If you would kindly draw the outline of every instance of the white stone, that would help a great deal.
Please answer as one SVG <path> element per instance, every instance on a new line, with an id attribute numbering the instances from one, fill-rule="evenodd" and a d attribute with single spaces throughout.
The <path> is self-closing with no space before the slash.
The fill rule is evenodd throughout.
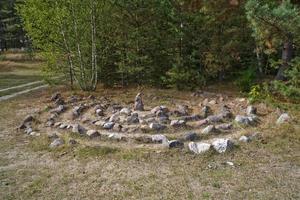
<path id="1" fill-rule="evenodd" d="M 158 123 L 151 123 L 149 126 L 150 129 L 157 130 L 157 131 L 162 130 L 166 128 L 166 126 Z"/>
<path id="2" fill-rule="evenodd" d="M 225 153 L 226 151 L 230 150 L 234 147 L 234 143 L 231 140 L 227 139 L 216 139 L 212 144 L 213 148 L 219 153 Z"/>
<path id="3" fill-rule="evenodd" d="M 88 129 L 87 134 L 90 138 L 94 138 L 100 136 L 100 133 L 98 131 L 94 130 L 89 130 Z"/>
<path id="4" fill-rule="evenodd" d="M 190 142 L 188 145 L 190 151 L 191 151 L 196 154 L 199 154 L 204 153 L 210 150 L 211 146 L 212 145 L 207 143 L 203 143 L 199 142 L 201 143 Z"/>
<path id="5" fill-rule="evenodd" d="M 278 119 L 276 123 L 279 124 L 280 124 L 290 121 L 290 117 L 287 113 L 283 113 Z"/>
<path id="6" fill-rule="evenodd" d="M 202 134 L 207 134 L 211 133 L 215 131 L 215 126 L 214 125 L 210 125 L 208 126 L 201 131 Z"/>
<path id="7" fill-rule="evenodd" d="M 130 115 L 132 111 L 128 108 L 124 108 L 120 110 L 120 114 L 122 115 L 129 116 Z"/>
<path id="8" fill-rule="evenodd" d="M 180 127 L 185 126 L 186 122 L 185 120 L 172 120 L 170 124 L 170 126 L 175 127 Z"/>
<path id="9" fill-rule="evenodd" d="M 251 139 L 246 136 L 241 136 L 239 139 L 240 142 L 245 142 L 246 143 L 250 141 L 250 140 Z"/>
<path id="10" fill-rule="evenodd" d="M 154 143 L 168 143 L 168 138 L 167 140 L 166 136 L 159 134 L 157 135 L 152 135 L 151 138 Z"/>
<path id="11" fill-rule="evenodd" d="M 62 139 L 58 138 L 56 139 L 50 144 L 50 148 L 53 148 L 58 147 L 64 144 L 64 141 Z"/>

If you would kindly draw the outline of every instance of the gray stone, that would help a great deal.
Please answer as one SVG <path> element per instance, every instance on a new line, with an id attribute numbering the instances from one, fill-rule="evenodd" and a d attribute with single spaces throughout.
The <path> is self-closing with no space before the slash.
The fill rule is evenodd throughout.
<path id="1" fill-rule="evenodd" d="M 108 129 L 108 130 L 113 128 L 115 124 L 114 122 L 106 122 L 103 126 L 104 129 Z"/>
<path id="2" fill-rule="evenodd" d="M 123 115 L 127 116 L 131 115 L 132 111 L 128 108 L 124 108 L 120 110 L 120 114 Z"/>
<path id="3" fill-rule="evenodd" d="M 109 122 L 118 122 L 120 120 L 120 116 L 118 112 L 112 115 L 111 116 L 109 119 Z"/>
<path id="4" fill-rule="evenodd" d="M 104 121 L 99 120 L 101 121 L 96 121 L 94 124 L 97 126 L 102 126 L 103 127 L 106 122 Z"/>
<path id="5" fill-rule="evenodd" d="M 68 126 L 68 124 L 63 123 L 58 127 L 61 129 L 66 129 Z"/>
<path id="6" fill-rule="evenodd" d="M 222 122 L 223 121 L 223 117 L 220 115 L 210 115 L 212 116 L 208 116 L 207 119 L 209 123 L 215 123 Z"/>
<path id="7" fill-rule="evenodd" d="M 170 124 L 170 126 L 175 127 L 173 128 L 184 127 L 186 125 L 186 121 L 182 120 L 172 120 Z"/>
<path id="8" fill-rule="evenodd" d="M 201 110 L 201 112 L 200 113 L 203 118 L 205 118 L 209 116 L 211 113 L 212 115 L 212 109 L 208 106 L 204 106 Z"/>
<path id="9" fill-rule="evenodd" d="M 170 122 L 168 121 L 170 121 L 168 116 L 160 116 L 162 117 L 157 117 L 157 121 L 160 123 L 166 124 Z"/>
<path id="10" fill-rule="evenodd" d="M 78 105 L 80 106 L 75 106 L 72 111 L 73 117 L 79 117 L 82 112 L 84 108 L 84 106 L 82 105 Z"/>
<path id="11" fill-rule="evenodd" d="M 201 116 L 199 115 L 193 115 L 189 116 L 183 116 L 178 119 L 183 120 L 187 122 L 188 121 L 197 121 L 201 119 Z"/>
<path id="12" fill-rule="evenodd" d="M 34 121 L 34 117 L 31 115 L 27 115 L 24 119 L 20 126 L 19 125 L 19 129 L 23 129 L 27 128 L 28 124 Z"/>
<path id="13" fill-rule="evenodd" d="M 27 127 L 24 132 L 29 135 L 33 132 L 33 129 L 31 127 Z"/>
<path id="14" fill-rule="evenodd" d="M 211 147 L 211 144 L 199 142 L 200 143 L 190 142 L 188 145 L 190 151 L 191 151 L 196 154 L 201 154 L 209 151 Z"/>
<path id="15" fill-rule="evenodd" d="M 117 133 L 112 133 L 107 137 L 110 139 L 121 141 L 121 140 L 124 141 L 126 140 L 126 138 L 123 134 Z"/>
<path id="16" fill-rule="evenodd" d="M 66 106 L 62 105 L 59 105 L 58 107 L 50 111 L 51 113 L 55 113 L 59 114 L 63 113 L 66 109 Z"/>
<path id="17" fill-rule="evenodd" d="M 169 141 L 168 144 L 169 148 L 183 148 L 184 147 L 184 143 L 178 140 L 171 140 L 173 141 Z"/>
<path id="18" fill-rule="evenodd" d="M 104 111 L 101 109 L 99 108 L 95 110 L 96 115 L 99 116 L 104 116 Z"/>
<path id="19" fill-rule="evenodd" d="M 158 123 L 152 123 L 149 125 L 150 129 L 158 131 L 162 130 L 166 128 L 166 126 Z"/>
<path id="20" fill-rule="evenodd" d="M 200 138 L 197 133 L 191 132 L 189 133 L 188 133 L 183 136 L 183 140 L 186 141 L 194 141 Z"/>
<path id="21" fill-rule="evenodd" d="M 227 139 L 216 139 L 212 144 L 213 148 L 219 153 L 224 153 L 228 151 L 233 149 L 234 145 L 234 144 L 231 140 Z"/>
<path id="22" fill-rule="evenodd" d="M 158 135 L 153 135 L 151 136 L 152 140 L 152 142 L 157 143 L 167 143 L 168 142 L 168 138 L 167 140 L 166 136 L 160 134 Z"/>
<path id="23" fill-rule="evenodd" d="M 230 119 L 234 116 L 233 115 L 231 112 L 229 107 L 225 105 L 223 107 L 222 105 L 221 111 L 219 115 L 221 117 L 224 119 Z"/>
<path id="24" fill-rule="evenodd" d="M 247 107 L 246 112 L 247 115 L 256 115 L 257 113 L 257 108 L 255 108 L 255 107 L 251 105 Z"/>
<path id="25" fill-rule="evenodd" d="M 138 113 L 133 113 L 132 115 L 127 118 L 127 123 L 132 124 L 140 123 L 139 122 Z"/>
<path id="26" fill-rule="evenodd" d="M 140 93 L 138 93 L 135 98 L 134 110 L 139 111 L 144 111 L 144 106 L 142 98 L 142 94 Z"/>
<path id="27" fill-rule="evenodd" d="M 248 116 L 244 116 L 238 115 L 235 117 L 235 121 L 240 124 L 247 125 L 251 125 L 251 122 Z"/>
<path id="28" fill-rule="evenodd" d="M 216 129 L 221 130 L 229 130 L 233 127 L 232 123 L 226 123 L 222 124 L 218 125 L 217 124 Z"/>
<path id="29" fill-rule="evenodd" d="M 180 116 L 184 116 L 188 115 L 188 106 L 184 105 L 177 105 L 177 108 L 174 112 L 175 115 L 179 117 Z"/>
<path id="30" fill-rule="evenodd" d="M 63 145 L 64 143 L 64 141 L 60 138 L 55 139 L 52 143 L 51 143 L 49 147 L 51 148 L 55 148 Z"/>
<path id="31" fill-rule="evenodd" d="M 284 113 L 278 118 L 276 123 L 278 124 L 282 124 L 290 121 L 291 119 L 289 115 L 287 114 L 289 113 Z"/>
<path id="32" fill-rule="evenodd" d="M 216 129 L 214 125 L 210 125 L 208 126 L 201 131 L 202 134 L 207 134 L 211 133 L 216 132 Z"/>
<path id="33" fill-rule="evenodd" d="M 239 139 L 240 143 L 241 142 L 247 143 L 250 142 L 251 139 L 249 137 L 245 136 L 241 136 Z"/>
<path id="34" fill-rule="evenodd" d="M 55 101 L 60 98 L 61 98 L 61 94 L 60 93 L 56 93 L 52 95 L 50 99 L 51 101 Z"/>
<path id="35" fill-rule="evenodd" d="M 74 124 L 76 125 L 73 125 L 72 130 L 73 133 L 79 133 L 81 135 L 86 134 L 87 130 L 85 128 L 78 124 Z"/>
<path id="36" fill-rule="evenodd" d="M 99 137 L 100 135 L 100 133 L 96 130 L 88 130 L 86 134 L 91 138 Z"/>

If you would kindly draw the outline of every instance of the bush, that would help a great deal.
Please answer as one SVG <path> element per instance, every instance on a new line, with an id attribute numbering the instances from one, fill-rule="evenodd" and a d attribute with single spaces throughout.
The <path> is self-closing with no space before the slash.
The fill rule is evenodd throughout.
<path id="1" fill-rule="evenodd" d="M 239 88 L 242 92 L 249 92 L 254 83 L 256 76 L 256 72 L 255 68 L 248 68 L 248 69 L 243 71 L 239 73 L 239 77 L 236 81 L 235 83 Z"/>

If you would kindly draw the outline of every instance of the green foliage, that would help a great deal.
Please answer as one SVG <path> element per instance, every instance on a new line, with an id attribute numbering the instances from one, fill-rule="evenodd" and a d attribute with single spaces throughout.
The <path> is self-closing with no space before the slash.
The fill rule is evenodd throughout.
<path id="1" fill-rule="evenodd" d="M 272 89 L 273 93 L 278 93 L 284 97 L 289 99 L 296 100 L 300 100 L 300 78 L 299 80 L 300 74 L 300 57 L 295 57 L 297 58 L 293 59 L 290 65 L 290 68 L 285 72 L 287 77 L 288 81 L 282 82 L 284 81 L 273 81 L 272 85 Z"/>
<path id="2" fill-rule="evenodd" d="M 253 88 L 251 88 L 253 86 L 256 76 L 256 72 L 257 73 L 255 68 L 248 68 L 248 69 L 241 72 L 239 74 L 238 78 L 235 83 L 240 89 L 243 92 L 249 92 L 251 90 L 251 92 Z"/>

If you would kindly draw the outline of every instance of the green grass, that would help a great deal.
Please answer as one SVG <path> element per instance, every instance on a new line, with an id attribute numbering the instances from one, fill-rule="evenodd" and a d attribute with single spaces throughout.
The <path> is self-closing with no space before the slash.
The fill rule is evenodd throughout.
<path id="1" fill-rule="evenodd" d="M 75 150 L 75 155 L 82 159 L 93 157 L 100 157 L 107 156 L 113 154 L 114 154 L 120 151 L 120 149 L 119 148 L 103 146 L 86 146 L 84 147 L 79 147 L 79 148 Z"/>

